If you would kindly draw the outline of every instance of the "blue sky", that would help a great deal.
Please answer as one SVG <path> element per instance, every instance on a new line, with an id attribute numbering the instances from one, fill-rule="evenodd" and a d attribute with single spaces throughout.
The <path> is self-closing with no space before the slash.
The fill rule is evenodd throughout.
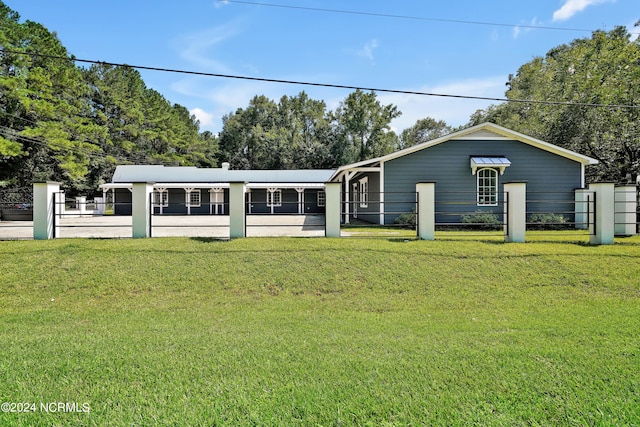
<path id="1" fill-rule="evenodd" d="M 156 1 L 116 0 L 97 2 L 82 0 L 4 0 L 7 5 L 18 12 L 23 20 L 33 20 L 56 32 L 67 49 L 78 58 L 193 71 L 354 86 L 473 96 L 503 97 L 508 75 L 516 73 L 519 66 L 561 44 L 590 35 L 592 29 L 610 30 L 619 25 L 627 26 L 631 32 L 640 32 L 633 24 L 640 19 L 638 0 L 454 0 L 442 1 L 412 0 L 256 0 L 250 2 L 294 7 L 277 7 L 217 0 Z M 333 109 L 349 94 L 350 90 L 267 83 L 149 71 L 140 71 L 147 85 L 161 93 L 172 102 L 182 104 L 200 119 L 202 130 L 220 131 L 222 116 L 246 106 L 252 97 L 259 94 L 277 100 L 284 95 L 295 95 L 304 90 L 312 98 L 326 101 L 327 109 Z M 475 110 L 489 106 L 490 101 L 460 100 L 414 95 L 378 93 L 381 102 L 396 105 L 404 113 L 391 124 L 398 132 L 427 116 L 443 120 L 454 126 L 464 124 Z M 361 13 L 340 13 L 310 9 L 342 10 Z M 555 27 L 575 30 L 554 30 L 530 27 Z M 449 21 L 470 21 L 484 24 L 477 24 Z"/>

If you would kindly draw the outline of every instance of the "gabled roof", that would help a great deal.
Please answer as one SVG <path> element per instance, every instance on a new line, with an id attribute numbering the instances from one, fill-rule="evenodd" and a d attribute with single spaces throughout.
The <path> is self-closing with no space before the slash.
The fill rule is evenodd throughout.
<path id="1" fill-rule="evenodd" d="M 335 170 L 331 169 L 289 170 L 231 170 L 223 168 L 201 168 L 186 166 L 169 167 L 161 165 L 121 165 L 116 167 L 112 180 L 113 183 L 151 182 L 156 183 L 208 183 L 227 182 L 268 183 L 323 183 L 327 182 Z"/>
<path id="2" fill-rule="evenodd" d="M 331 177 L 332 180 L 343 172 L 347 170 L 370 166 L 398 158 L 448 141 L 457 140 L 467 140 L 471 139 L 478 140 L 515 140 L 575 161 L 585 165 L 589 165 L 598 164 L 597 160 L 566 149 L 511 130 L 492 123 L 487 122 L 429 141 L 406 148 L 387 155 L 343 166 L 337 169 Z"/>

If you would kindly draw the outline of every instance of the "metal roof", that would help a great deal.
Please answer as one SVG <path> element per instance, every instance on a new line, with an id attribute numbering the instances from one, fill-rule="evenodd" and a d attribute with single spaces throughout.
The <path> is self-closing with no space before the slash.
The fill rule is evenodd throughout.
<path id="1" fill-rule="evenodd" d="M 221 168 L 200 168 L 188 166 L 171 167 L 160 165 L 121 165 L 117 166 L 112 179 L 112 183 L 148 182 L 157 183 L 223 183 L 235 182 L 258 183 L 277 183 L 281 184 L 292 183 L 326 183 L 333 173 L 334 169 L 284 170 L 232 170 Z"/>
<path id="2" fill-rule="evenodd" d="M 471 157 L 471 161 L 473 165 L 478 166 L 491 166 L 495 167 L 504 166 L 510 166 L 511 162 L 507 158 L 503 157 Z"/>

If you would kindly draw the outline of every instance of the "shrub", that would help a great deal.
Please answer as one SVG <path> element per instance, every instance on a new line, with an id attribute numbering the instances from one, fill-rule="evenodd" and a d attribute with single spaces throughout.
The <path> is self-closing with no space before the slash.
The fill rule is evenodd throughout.
<path id="1" fill-rule="evenodd" d="M 567 220 L 564 216 L 560 214 L 548 213 L 534 213 L 529 216 L 528 222 L 532 229 L 561 229 L 567 227 Z"/>
<path id="2" fill-rule="evenodd" d="M 395 218 L 393 223 L 397 225 L 406 226 L 410 228 L 415 229 L 417 221 L 416 209 L 415 208 L 410 212 L 404 213 Z"/>
<path id="3" fill-rule="evenodd" d="M 492 212 L 478 210 L 473 213 L 462 215 L 462 223 L 467 224 L 473 228 L 476 228 L 490 230 L 498 230 L 502 228 L 502 224 L 497 215 Z"/>

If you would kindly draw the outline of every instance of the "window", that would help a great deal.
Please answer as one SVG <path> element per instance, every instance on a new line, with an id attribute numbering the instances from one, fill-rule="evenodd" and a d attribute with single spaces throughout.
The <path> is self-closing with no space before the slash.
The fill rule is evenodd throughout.
<path id="1" fill-rule="evenodd" d="M 496 206 L 498 203 L 498 170 L 491 168 L 484 168 L 477 171 L 477 206 Z"/>
<path id="2" fill-rule="evenodd" d="M 267 206 L 272 207 L 278 207 L 282 205 L 282 193 L 280 189 L 278 189 L 273 191 L 269 190 L 267 192 Z"/>
<path id="3" fill-rule="evenodd" d="M 168 207 L 168 191 L 166 190 L 157 190 L 155 191 L 154 192 L 154 205 L 157 206 Z"/>
<path id="4" fill-rule="evenodd" d="M 360 207 L 364 207 L 364 208 L 368 207 L 368 177 L 366 177 L 359 180 L 359 188 L 360 198 L 359 196 Z"/>
<path id="5" fill-rule="evenodd" d="M 320 207 L 325 207 L 326 203 L 326 193 L 323 191 L 319 191 L 317 194 L 317 206 Z"/>
<path id="6" fill-rule="evenodd" d="M 190 192 L 186 193 L 188 205 L 192 207 L 199 207 L 201 204 L 201 190 L 193 190 Z"/>

